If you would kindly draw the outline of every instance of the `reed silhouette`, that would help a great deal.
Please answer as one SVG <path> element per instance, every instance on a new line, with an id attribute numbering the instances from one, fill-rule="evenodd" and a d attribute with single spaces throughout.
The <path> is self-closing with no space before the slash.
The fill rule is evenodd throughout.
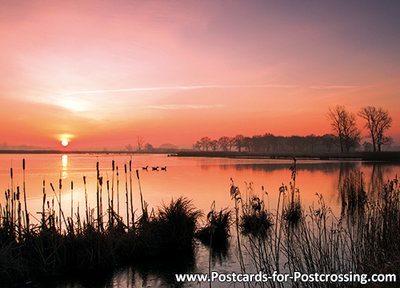
<path id="1" fill-rule="evenodd" d="M 125 193 L 127 214 L 124 220 L 113 207 L 114 196 L 118 197 L 118 168 L 117 170 L 117 195 L 110 195 L 109 181 L 107 181 L 107 208 L 103 210 L 103 190 L 104 183 L 99 165 L 97 162 L 96 208 L 90 208 L 87 198 L 86 177 L 83 177 L 85 193 L 85 210 L 84 217 L 80 216 L 79 203 L 74 202 L 74 183 L 70 182 L 70 217 L 65 217 L 61 198 L 62 182 L 60 178 L 58 192 L 52 183 L 43 182 L 42 191 L 42 208 L 39 214 L 41 217 L 34 222 L 29 219 L 34 216 L 27 210 L 26 192 L 23 188 L 24 198 L 18 185 L 14 190 L 14 172 L 10 168 L 10 189 L 6 189 L 4 206 L 0 206 L 1 215 L 0 228 L 0 281 L 2 287 L 23 285 L 27 281 L 49 278 L 56 278 L 67 275 L 82 275 L 96 271 L 109 271 L 124 264 L 151 265 L 155 262 L 169 265 L 173 262 L 188 263 L 194 260 L 194 236 L 201 213 L 194 208 L 190 200 L 183 198 L 176 199 L 149 214 L 146 203 L 143 198 L 141 186 L 139 186 L 142 204 L 142 214 L 136 221 L 133 205 L 132 179 L 131 174 L 133 164 L 125 165 Z M 140 185 L 140 174 L 136 170 L 138 183 Z M 23 160 L 23 172 L 25 175 L 25 160 Z M 49 193 L 47 185 L 51 188 Z M 25 187 L 25 179 L 22 186 Z"/>

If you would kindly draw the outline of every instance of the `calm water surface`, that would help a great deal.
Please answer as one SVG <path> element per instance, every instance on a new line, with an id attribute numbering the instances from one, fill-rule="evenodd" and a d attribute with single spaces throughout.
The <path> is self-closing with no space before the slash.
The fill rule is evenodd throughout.
<path id="1" fill-rule="evenodd" d="M 70 181 L 74 182 L 74 208 L 76 212 L 78 205 L 83 216 L 84 196 L 83 176 L 86 176 L 91 207 L 95 207 L 96 193 L 96 162 L 99 162 L 100 172 L 106 181 L 112 182 L 112 159 L 119 168 L 120 215 L 125 215 L 125 181 L 129 182 L 130 175 L 124 173 L 124 165 L 132 161 L 133 170 L 138 169 L 144 198 L 151 208 L 155 208 L 181 196 L 191 199 L 195 207 L 202 210 L 206 214 L 214 200 L 217 208 L 232 208 L 233 204 L 229 194 L 231 178 L 240 189 L 243 195 L 262 194 L 262 185 L 269 195 L 263 199 L 272 210 L 276 205 L 279 188 L 282 184 L 289 185 L 290 181 L 292 161 L 286 160 L 203 158 L 187 158 L 167 157 L 167 155 L 91 155 L 0 155 L 0 187 L 4 190 L 11 187 L 10 168 L 13 167 L 14 179 L 13 187 L 22 186 L 22 159 L 26 158 L 26 185 L 28 208 L 34 217 L 41 209 L 43 179 L 48 199 L 53 197 L 50 182 L 57 188 L 60 177 L 63 183 L 62 195 L 64 211 L 67 217 L 70 210 Z M 340 200 L 337 188 L 339 179 L 352 170 L 361 170 L 364 175 L 366 190 L 372 195 L 376 186 L 399 174 L 400 166 L 396 164 L 372 163 L 353 161 L 332 161 L 298 160 L 296 185 L 300 190 L 302 204 L 308 206 L 317 201 L 316 193 L 322 194 L 326 203 L 332 208 L 335 214 L 340 214 Z M 59 284 L 59 288 L 79 287 L 169 287 L 173 278 L 173 273 L 159 273 L 155 271 L 133 271 L 129 269 L 122 269 L 98 281 L 79 284 Z M 239 271 L 233 244 L 225 257 L 215 259 L 213 270 L 229 272 Z M 197 242 L 196 264 L 190 270 L 197 272 L 208 272 L 208 249 Z M 134 170 L 132 176 L 135 209 L 139 208 L 139 188 Z M 152 166 L 167 167 L 166 171 L 152 171 Z M 193 285 L 188 284 L 184 287 L 199 287 L 199 284 Z M 114 184 L 117 189 L 117 178 L 114 174 Z M 148 172 L 141 169 L 149 165 Z M 106 204 L 106 195 L 102 196 Z M 5 203 L 2 197 L 0 203 Z"/>

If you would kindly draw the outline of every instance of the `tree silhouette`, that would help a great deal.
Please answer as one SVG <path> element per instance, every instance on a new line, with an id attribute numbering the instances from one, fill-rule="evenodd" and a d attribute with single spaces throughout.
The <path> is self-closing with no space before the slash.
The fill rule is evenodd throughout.
<path id="1" fill-rule="evenodd" d="M 141 151 L 143 149 L 144 143 L 144 138 L 140 136 L 138 136 L 137 139 L 137 151 Z"/>
<path id="2" fill-rule="evenodd" d="M 200 139 L 200 143 L 203 150 L 204 151 L 208 151 L 211 145 L 211 141 L 213 141 L 208 137 L 204 137 Z"/>
<path id="3" fill-rule="evenodd" d="M 237 152 L 241 152 L 241 148 L 242 149 L 244 145 L 243 146 L 244 142 L 244 136 L 242 135 L 239 135 L 235 136 L 233 140 L 234 146 L 239 151 Z"/>
<path id="4" fill-rule="evenodd" d="M 226 136 L 224 136 L 219 138 L 218 143 L 219 148 L 223 151 L 228 151 L 230 140 L 230 138 Z"/>
<path id="5" fill-rule="evenodd" d="M 384 110 L 380 107 L 378 108 L 371 106 L 366 107 L 362 108 L 358 115 L 362 118 L 366 120 L 365 126 L 369 131 L 374 151 L 381 151 L 381 145 L 388 144 L 392 141 L 390 137 L 385 136 L 385 132 L 391 127 L 392 119 L 389 114 L 388 110 Z"/>
<path id="6" fill-rule="evenodd" d="M 335 132 L 339 138 L 340 148 L 343 153 L 345 148 L 348 153 L 351 148 L 357 145 L 360 139 L 360 133 L 356 126 L 355 115 L 346 111 L 345 106 L 337 105 L 334 109 L 330 108 L 328 114 L 329 119 L 330 117 L 332 128 Z"/>

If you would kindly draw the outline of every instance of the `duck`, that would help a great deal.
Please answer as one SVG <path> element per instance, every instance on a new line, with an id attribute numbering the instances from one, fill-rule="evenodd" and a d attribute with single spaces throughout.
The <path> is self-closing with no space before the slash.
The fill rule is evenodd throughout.
<path id="1" fill-rule="evenodd" d="M 167 169 L 167 167 L 165 166 L 160 168 L 162 169 L 160 170 L 166 171 Z"/>
<path id="2" fill-rule="evenodd" d="M 152 171 L 153 170 L 157 171 L 159 167 L 160 166 L 155 166 L 157 167 L 152 167 Z"/>
<path id="3" fill-rule="evenodd" d="M 147 166 L 142 167 L 142 170 L 146 170 L 147 172 L 148 168 L 148 164 Z"/>

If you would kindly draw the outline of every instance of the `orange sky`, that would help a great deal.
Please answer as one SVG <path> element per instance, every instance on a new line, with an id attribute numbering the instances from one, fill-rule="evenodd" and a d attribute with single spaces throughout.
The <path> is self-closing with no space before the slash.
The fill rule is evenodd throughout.
<path id="1" fill-rule="evenodd" d="M 10 145 L 30 145 L 56 147 L 63 136 L 71 139 L 71 148 L 122 147 L 130 143 L 134 145 L 138 136 L 155 145 L 173 143 L 186 148 L 203 136 L 213 137 L 262 134 L 268 132 L 281 135 L 325 134 L 331 132 L 326 114 L 329 108 L 341 103 L 354 113 L 367 104 L 388 108 L 394 121 L 390 134 L 398 144 L 400 140 L 400 53 L 400 22 L 399 18 L 400 4 L 396 1 L 354 1 L 350 2 L 324 1 L 320 3 L 284 1 L 97 1 L 0 1 L 0 102 L 2 109 L 0 116 L 0 142 L 6 142 Z"/>

